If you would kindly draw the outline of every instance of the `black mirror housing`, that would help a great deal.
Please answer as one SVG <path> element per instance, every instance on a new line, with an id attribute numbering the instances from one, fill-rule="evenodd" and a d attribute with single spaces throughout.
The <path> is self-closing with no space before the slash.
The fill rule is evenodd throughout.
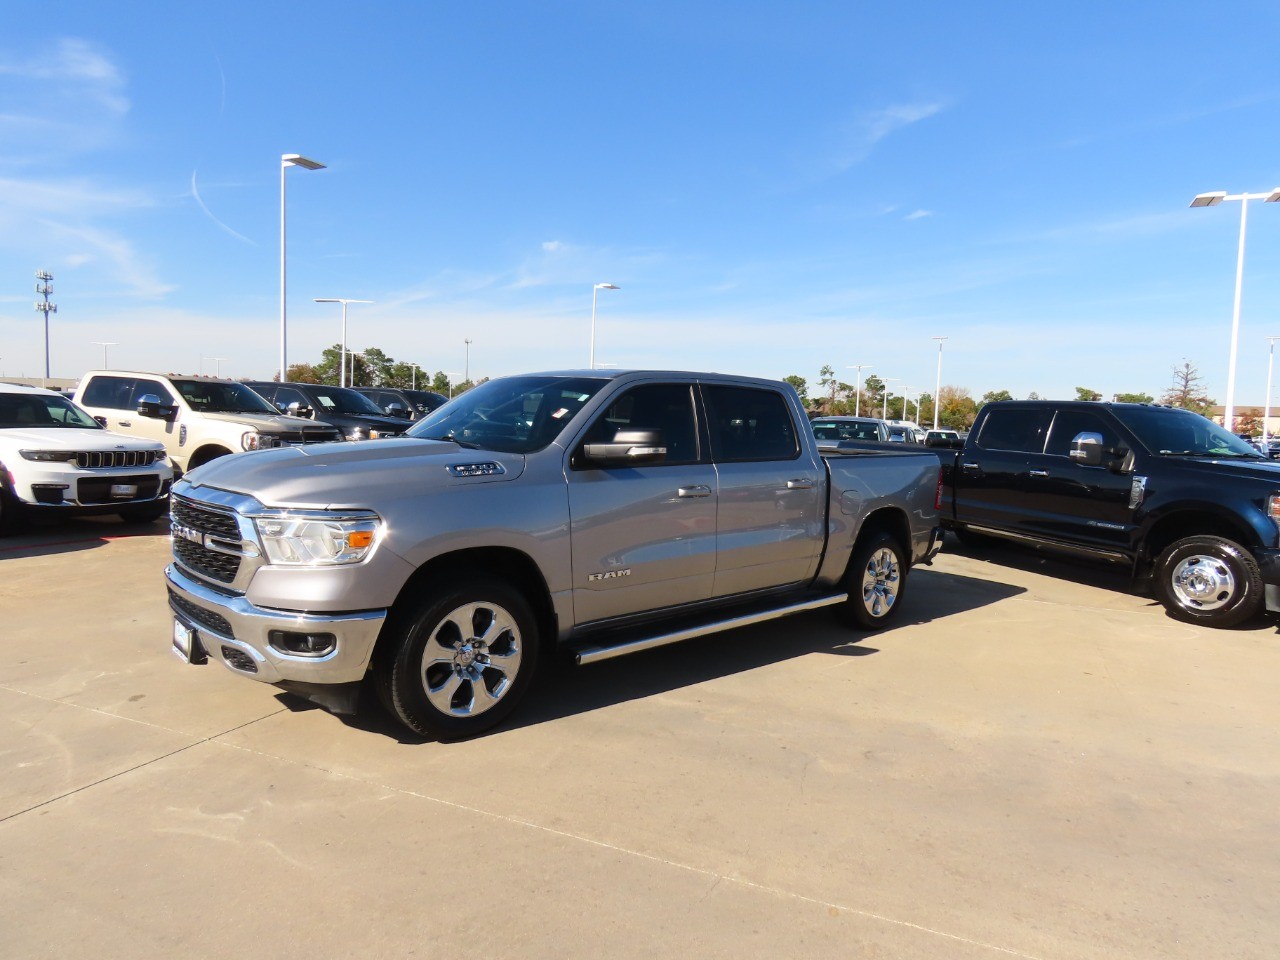
<path id="1" fill-rule="evenodd" d="M 285 412 L 292 416 L 307 418 L 313 418 L 314 412 L 312 408 L 298 401 L 293 401 L 286 406 Z"/>
<path id="2" fill-rule="evenodd" d="M 153 394 L 148 394 L 141 397 L 136 408 L 137 415 L 152 419 L 172 420 L 176 415 L 177 408 L 170 405 L 163 404 L 159 397 Z"/>

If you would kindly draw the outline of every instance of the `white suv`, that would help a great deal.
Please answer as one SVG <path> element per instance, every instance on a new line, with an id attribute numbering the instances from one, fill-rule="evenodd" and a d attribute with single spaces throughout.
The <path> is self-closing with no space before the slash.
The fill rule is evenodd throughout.
<path id="1" fill-rule="evenodd" d="M 136 439 L 109 432 L 84 411 L 59 393 L 34 387 L 0 384 L 0 533 L 12 528 L 23 515 L 79 515 L 113 513 L 130 522 L 152 522 L 167 512 L 169 489 L 174 475 L 159 441 Z"/>

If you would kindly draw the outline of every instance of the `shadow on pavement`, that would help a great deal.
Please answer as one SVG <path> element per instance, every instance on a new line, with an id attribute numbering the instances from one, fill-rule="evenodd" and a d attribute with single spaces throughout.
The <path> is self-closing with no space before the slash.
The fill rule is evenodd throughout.
<path id="1" fill-rule="evenodd" d="M 550 659 L 534 687 L 514 716 L 487 735 L 550 721 L 670 691 L 811 654 L 862 657 L 882 652 L 877 640 L 892 637 L 897 630 L 987 606 L 1026 592 L 1023 587 L 920 568 L 911 573 L 910 588 L 898 625 L 882 632 L 858 632 L 840 625 L 831 611 L 816 611 L 662 647 L 581 667 Z M 340 718 L 345 725 L 411 743 L 424 742 L 389 717 L 370 689 L 362 694 L 359 715 Z M 293 710 L 314 709 L 313 705 L 287 694 L 279 695 L 280 703 Z"/>
<path id="2" fill-rule="evenodd" d="M 7 559 L 51 556 L 98 548 L 113 540 L 141 537 L 169 537 L 168 520 L 167 516 L 150 523 L 125 522 L 114 516 L 29 520 L 14 534 L 0 539 L 0 563 Z"/>

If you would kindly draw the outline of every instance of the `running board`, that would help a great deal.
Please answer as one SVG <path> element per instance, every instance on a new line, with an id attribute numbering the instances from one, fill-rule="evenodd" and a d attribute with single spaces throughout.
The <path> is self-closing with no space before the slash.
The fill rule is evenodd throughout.
<path id="1" fill-rule="evenodd" d="M 583 665 L 600 661 L 682 641 L 764 622 L 841 603 L 848 599 L 848 593 L 841 593 L 773 609 L 714 622 L 682 630 L 607 646 L 594 646 L 586 647 L 576 653 L 576 663 Z"/>

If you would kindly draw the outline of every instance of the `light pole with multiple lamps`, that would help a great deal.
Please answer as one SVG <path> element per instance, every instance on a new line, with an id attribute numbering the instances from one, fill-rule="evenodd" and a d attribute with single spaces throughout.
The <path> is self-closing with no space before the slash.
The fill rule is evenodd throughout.
<path id="1" fill-rule="evenodd" d="M 45 358 L 45 371 L 42 385 L 46 386 L 50 375 L 49 324 L 49 313 L 57 313 L 58 309 L 57 304 L 50 302 L 49 297 L 53 290 L 52 282 L 54 278 L 51 272 L 44 270 L 40 270 L 35 273 L 36 281 L 35 291 L 42 296 L 44 300 L 35 302 L 35 309 L 43 314 L 44 324 Z"/>
<path id="2" fill-rule="evenodd" d="M 1224 201 L 1241 201 L 1241 214 L 1229 359 L 1227 390 L 1223 423 L 1228 431 L 1234 432 L 1234 399 L 1236 362 L 1241 304 L 1248 201 L 1261 200 L 1265 202 L 1280 202 L 1280 186 L 1267 193 L 1252 193 L 1228 194 L 1224 191 L 1200 194 L 1192 200 L 1190 207 L 1210 207 L 1218 205 Z"/>
<path id="3" fill-rule="evenodd" d="M 339 298 L 313 298 L 314 302 L 319 303 L 335 302 L 342 304 L 342 313 L 340 369 L 340 381 L 339 386 L 347 386 L 345 379 L 347 348 L 347 304 L 352 303 L 375 303 L 371 300 Z"/>
<path id="4" fill-rule="evenodd" d="M 118 345 L 118 342 L 113 342 L 91 341 L 92 345 L 97 345 L 103 347 L 103 370 L 110 369 L 108 361 L 108 347 L 114 345 Z"/>
<path id="5" fill-rule="evenodd" d="M 943 342 L 949 337 L 943 336 L 937 336 L 929 338 L 938 341 L 937 371 L 935 384 L 933 430 L 937 430 L 939 426 L 940 406 L 940 398 L 939 400 L 941 377 L 941 369 Z"/>
<path id="6" fill-rule="evenodd" d="M 593 288 L 591 327 L 590 354 L 590 369 L 595 369 L 595 347 L 596 313 L 597 299 L 598 293 L 601 289 L 614 290 L 621 288 L 611 283 L 596 283 Z"/>
<path id="7" fill-rule="evenodd" d="M 1271 414 L 1271 401 L 1274 349 L 1275 343 L 1280 337 L 1267 337 L 1269 344 L 1269 351 L 1267 381 L 1264 410 L 1263 427 L 1263 443 L 1265 455 L 1270 456 L 1270 437 L 1268 424 Z"/>
<path id="8" fill-rule="evenodd" d="M 855 390 L 855 416 L 860 416 L 860 399 L 862 379 L 861 372 L 866 367 L 868 370 L 871 365 L 867 364 L 859 364 L 855 365 L 847 365 L 847 369 L 856 369 Z"/>
<path id="9" fill-rule="evenodd" d="M 280 181 L 280 357 L 279 382 L 285 382 L 287 378 L 286 288 L 286 171 L 291 165 L 310 170 L 323 169 L 325 165 L 297 154 L 283 154 L 281 158 Z"/>

